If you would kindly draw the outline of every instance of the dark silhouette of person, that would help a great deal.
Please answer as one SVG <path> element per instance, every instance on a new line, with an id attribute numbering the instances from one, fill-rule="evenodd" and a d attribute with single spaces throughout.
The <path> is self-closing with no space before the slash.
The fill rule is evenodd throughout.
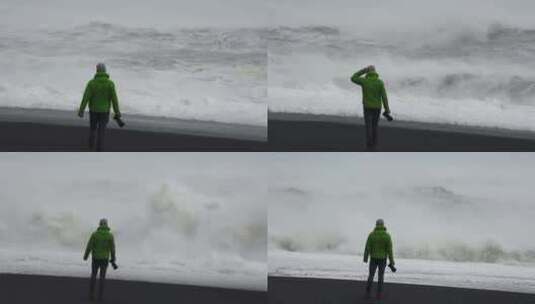
<path id="1" fill-rule="evenodd" d="M 114 264 L 116 259 L 115 250 L 115 244 L 113 234 L 111 233 L 106 219 L 100 219 L 99 226 L 95 232 L 93 232 L 87 244 L 84 256 L 84 261 L 86 261 L 91 253 L 92 258 L 92 262 L 89 292 L 89 297 L 91 301 L 94 300 L 94 295 L 97 272 L 99 272 L 99 286 L 98 299 L 100 302 L 103 298 L 106 272 L 108 265 L 108 261 Z"/>
<path id="2" fill-rule="evenodd" d="M 378 141 L 378 125 L 380 117 L 380 113 L 383 105 L 385 110 L 385 115 L 390 115 L 390 110 L 388 102 L 388 99 L 383 81 L 379 77 L 374 66 L 368 66 L 355 73 L 351 78 L 352 82 L 362 87 L 363 113 L 365 123 L 366 137 L 366 148 L 371 151 L 376 150 Z"/>
<path id="3" fill-rule="evenodd" d="M 83 117 L 86 106 L 89 105 L 90 124 L 89 145 L 89 150 L 94 151 L 96 146 L 96 151 L 102 151 L 102 148 L 106 127 L 109 121 L 109 117 L 110 107 L 112 106 L 116 118 L 120 118 L 121 116 L 114 82 L 111 80 L 106 72 L 106 67 L 102 62 L 96 65 L 96 73 L 93 79 L 88 82 L 86 86 L 81 104 L 77 115 L 82 118 Z"/>
<path id="4" fill-rule="evenodd" d="M 376 270 L 378 269 L 378 283 L 376 296 L 379 301 L 382 297 L 382 294 L 387 257 L 388 257 L 391 266 L 395 266 L 393 255 L 392 242 L 391 237 L 387 231 L 382 219 L 378 219 L 376 222 L 376 227 L 369 235 L 366 242 L 364 254 L 364 263 L 368 263 L 368 258 L 371 257 L 369 265 L 369 274 L 366 287 L 366 297 L 369 298 Z"/>

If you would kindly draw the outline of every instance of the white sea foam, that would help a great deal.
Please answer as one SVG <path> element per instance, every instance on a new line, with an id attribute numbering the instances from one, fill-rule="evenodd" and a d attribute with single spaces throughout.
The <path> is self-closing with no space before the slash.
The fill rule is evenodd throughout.
<path id="1" fill-rule="evenodd" d="M 255 166 L 253 160 L 245 156 L 240 156 L 243 160 L 237 160 L 235 156 L 195 156 L 191 154 L 177 155 L 108 155 L 104 158 L 95 158 L 79 155 L 58 154 L 30 157 L 24 154 L 13 154 L 0 159 L 2 191 L 0 209 L 0 272 L 87 276 L 89 263 L 82 261 L 83 250 L 91 232 L 96 229 L 99 218 L 107 217 L 116 240 L 119 271 L 110 271 L 111 276 L 116 278 L 264 290 L 266 286 L 266 225 L 265 182 L 260 170 L 256 170 L 254 180 L 245 171 Z M 246 191 L 242 187 L 244 180 L 249 180 Z"/>
<path id="2" fill-rule="evenodd" d="M 466 1 L 457 7 L 452 3 L 432 3 L 441 9 L 433 9 L 421 1 L 410 1 L 401 5 L 391 1 L 370 4 L 363 1 L 340 1 L 328 7 L 319 3 L 309 7 L 313 16 L 304 21 L 291 23 L 271 30 L 268 41 L 268 85 L 269 107 L 271 111 L 349 116 L 361 115 L 361 88 L 349 82 L 353 73 L 365 66 L 374 64 L 386 85 L 392 110 L 399 119 L 417 121 L 503 128 L 534 131 L 535 97 L 535 24 L 521 17 L 520 4 L 503 5 L 512 11 L 486 10 L 485 17 L 475 21 L 469 18 L 461 19 L 464 14 L 474 13 L 487 7 L 474 5 L 479 1 Z M 322 8 L 326 9 L 323 15 L 313 15 Z M 429 9 L 422 17 L 418 13 L 425 8 Z M 348 14 L 356 15 L 353 21 L 347 18 Z M 396 16 L 391 16 L 386 12 L 394 12 Z M 526 1 L 525 6 L 532 7 Z"/>
<path id="3" fill-rule="evenodd" d="M 398 271 L 394 274 L 387 270 L 385 281 L 395 283 L 482 289 L 507 291 L 527 293 L 535 293 L 535 278 L 533 268 L 517 265 L 506 265 L 479 263 L 458 263 L 412 259 L 398 259 L 396 263 Z M 362 263 L 362 256 L 354 255 L 307 253 L 292 253 L 281 251 L 269 251 L 269 275 L 276 276 L 340 279 L 349 280 L 358 280 L 363 281 L 367 279 L 367 264 Z"/>
<path id="4" fill-rule="evenodd" d="M 97 61 L 106 63 L 111 77 L 116 85 L 122 111 L 127 113 L 262 126 L 267 125 L 266 76 L 266 49 L 262 27 L 265 26 L 262 19 L 254 17 L 261 8 L 261 3 L 256 7 L 250 3 L 221 4 L 211 0 L 197 2 L 164 0 L 148 3 L 144 1 L 95 1 L 90 4 L 80 1 L 26 1 L 7 1 L 0 4 L 0 71 L 0 106 L 70 110 L 75 111 L 80 102 L 86 83 L 93 77 Z M 206 7 L 218 9 L 218 14 L 200 13 Z"/>
<path id="5" fill-rule="evenodd" d="M 270 272 L 277 275 L 297 275 L 342 278 L 363 278 L 366 268 L 360 265 L 368 235 L 374 228 L 376 219 L 383 218 L 387 229 L 392 236 L 394 256 L 403 271 L 393 276 L 402 282 L 482 288 L 535 292 L 535 248 L 530 236 L 534 226 L 532 219 L 535 214 L 529 184 L 533 176 L 531 168 L 534 158 L 529 154 L 502 154 L 473 155 L 429 154 L 424 153 L 387 155 L 369 154 L 349 154 L 333 155 L 328 153 L 323 155 L 294 154 L 277 156 L 272 166 L 276 174 L 270 185 L 268 256 Z"/>

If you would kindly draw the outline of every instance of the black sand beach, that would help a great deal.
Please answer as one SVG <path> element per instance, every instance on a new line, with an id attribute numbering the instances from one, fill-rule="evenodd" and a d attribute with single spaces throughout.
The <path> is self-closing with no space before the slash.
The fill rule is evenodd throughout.
<path id="1" fill-rule="evenodd" d="M 384 297 L 380 302 L 374 299 L 368 300 L 364 298 L 365 282 L 345 280 L 302 278 L 278 277 L 268 277 L 269 304 L 352 304 L 363 303 L 406 304 L 511 304 L 529 304 L 535 303 L 535 294 L 528 294 L 483 290 L 414 285 L 385 283 L 384 292 Z"/>
<path id="2" fill-rule="evenodd" d="M 117 127 L 114 121 L 110 121 L 104 144 L 104 151 L 262 151 L 266 149 L 267 132 L 264 127 L 208 122 L 130 115 L 126 115 L 124 119 L 128 125 L 124 128 Z M 89 131 L 87 117 L 80 119 L 71 112 L 64 111 L 9 108 L 0 108 L 0 151 L 87 151 L 87 140 Z"/>
<path id="3" fill-rule="evenodd" d="M 380 122 L 378 151 L 407 152 L 430 152 L 434 151 L 455 152 L 471 151 L 475 152 L 498 151 L 535 151 L 535 133 L 499 129 L 483 128 L 396 121 L 390 123 L 382 119 Z M 299 114 L 270 113 L 268 123 L 268 138 L 271 151 L 365 151 L 365 132 L 361 117 L 347 118 Z"/>
<path id="4" fill-rule="evenodd" d="M 182 135 L 170 133 L 147 132 L 125 129 L 109 129 L 107 131 L 103 150 L 112 152 L 121 151 L 135 152 L 146 151 L 261 151 L 265 149 L 266 143 L 262 142 L 209 137 L 188 135 Z M 0 122 L 0 151 L 87 151 L 88 128 L 84 127 L 26 123 Z"/>
<path id="5" fill-rule="evenodd" d="M 103 303 L 124 304 L 149 303 L 156 303 L 219 304 L 227 303 L 232 304 L 246 304 L 267 303 L 267 292 L 180 285 L 129 281 L 109 280 L 106 285 L 105 298 Z M 91 303 L 88 299 L 88 279 L 67 277 L 61 277 L 28 275 L 0 274 L 0 303 L 13 304 L 23 303 L 28 304 L 46 304 L 50 303 L 61 304 Z"/>

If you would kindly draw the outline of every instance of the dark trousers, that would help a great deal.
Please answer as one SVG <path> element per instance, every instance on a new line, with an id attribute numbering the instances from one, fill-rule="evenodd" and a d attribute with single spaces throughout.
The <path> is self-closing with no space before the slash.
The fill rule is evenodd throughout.
<path id="1" fill-rule="evenodd" d="M 378 125 L 381 109 L 374 109 L 364 108 L 365 132 L 366 130 L 366 144 L 367 148 L 375 148 L 377 144 L 378 138 L 377 140 L 378 134 Z"/>
<path id="2" fill-rule="evenodd" d="M 96 151 L 102 151 L 102 146 L 103 144 L 106 127 L 109 121 L 109 112 L 90 112 L 90 127 L 89 144 L 89 148 L 92 152 L 95 148 L 96 143 Z"/>
<path id="3" fill-rule="evenodd" d="M 106 272 L 108 265 L 108 260 L 104 260 L 94 259 L 92 261 L 92 269 L 90 281 L 90 287 L 89 292 L 90 298 L 94 298 L 94 293 L 96 280 L 97 272 L 99 272 L 99 288 L 98 299 L 102 299 L 103 298 L 103 294 L 105 281 Z"/>
<path id="4" fill-rule="evenodd" d="M 378 282 L 377 293 L 381 293 L 383 288 L 384 278 L 384 274 L 386 266 L 386 259 L 379 259 L 371 258 L 369 265 L 369 274 L 367 284 L 366 291 L 369 292 L 371 291 L 371 287 L 373 282 L 376 270 L 378 269 Z"/>

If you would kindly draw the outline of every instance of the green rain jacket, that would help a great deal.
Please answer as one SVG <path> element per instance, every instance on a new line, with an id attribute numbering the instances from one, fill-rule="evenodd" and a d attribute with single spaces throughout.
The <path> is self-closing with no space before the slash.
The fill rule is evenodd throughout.
<path id="1" fill-rule="evenodd" d="M 109 260 L 111 254 L 111 260 L 115 262 L 115 246 L 113 234 L 110 231 L 110 227 L 101 226 L 94 232 L 93 232 L 87 244 L 84 256 L 84 259 L 88 259 L 87 258 L 91 252 L 93 259 L 104 260 Z"/>
<path id="2" fill-rule="evenodd" d="M 394 264 L 393 249 L 391 237 L 384 226 L 376 226 L 373 232 L 370 233 L 367 240 L 364 253 L 364 259 L 367 260 L 369 255 L 372 258 L 380 259 L 384 259 L 389 258 L 390 263 Z"/>
<path id="3" fill-rule="evenodd" d="M 385 88 L 383 81 L 379 79 L 379 75 L 375 72 L 370 72 L 366 74 L 366 70 L 362 70 L 357 72 L 351 77 L 351 81 L 356 84 L 362 86 L 363 103 L 364 107 L 370 109 L 381 109 L 384 104 L 385 110 L 389 110 L 388 104 L 388 100 Z M 365 73 L 366 77 L 362 77 Z"/>
<path id="4" fill-rule="evenodd" d="M 120 112 L 114 82 L 109 79 L 109 74 L 102 72 L 97 72 L 92 80 L 89 81 L 86 87 L 80 107 L 79 111 L 83 112 L 88 103 L 90 111 L 95 112 L 103 112 L 105 113 L 110 111 L 110 106 L 113 106 L 114 113 L 121 115 Z"/>

